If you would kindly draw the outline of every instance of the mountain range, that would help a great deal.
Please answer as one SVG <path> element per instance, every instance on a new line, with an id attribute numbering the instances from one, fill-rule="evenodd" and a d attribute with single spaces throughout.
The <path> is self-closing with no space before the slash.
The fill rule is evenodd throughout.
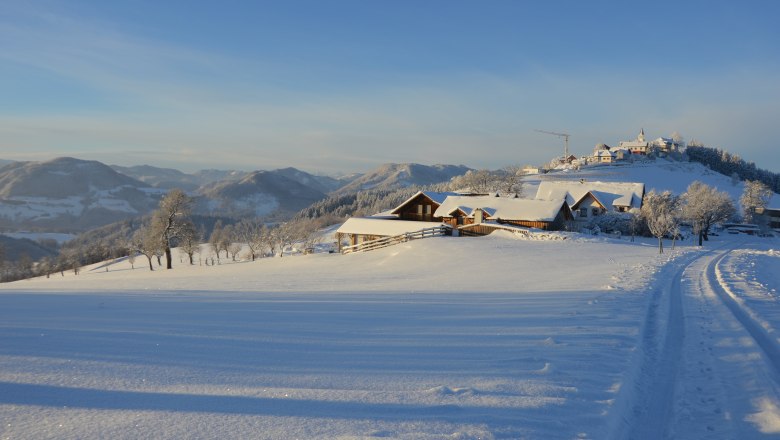
<path id="1" fill-rule="evenodd" d="M 163 195 L 172 188 L 181 188 L 195 198 L 196 214 L 240 217 L 248 215 L 266 217 L 275 221 L 287 219 L 300 210 L 332 194 L 348 194 L 371 188 L 391 189 L 446 181 L 470 169 L 461 165 L 385 164 L 367 173 L 338 178 L 314 175 L 291 167 L 269 171 L 203 170 L 190 174 L 174 169 L 143 165 L 127 167 L 67 157 L 40 162 L 1 162 L 0 171 L 0 230 L 38 230 L 52 232 L 80 232 L 121 220 L 142 216 L 155 209 Z"/>

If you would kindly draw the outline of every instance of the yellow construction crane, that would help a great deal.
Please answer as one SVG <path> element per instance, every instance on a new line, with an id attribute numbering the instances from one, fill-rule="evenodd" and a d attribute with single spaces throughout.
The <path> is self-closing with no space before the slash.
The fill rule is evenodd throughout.
<path id="1" fill-rule="evenodd" d="M 541 130 L 536 129 L 535 131 L 542 133 L 553 135 L 560 137 L 563 137 L 565 142 L 565 151 L 564 158 L 567 158 L 569 155 L 569 150 L 568 145 L 570 134 L 553 132 L 549 131 Z"/>

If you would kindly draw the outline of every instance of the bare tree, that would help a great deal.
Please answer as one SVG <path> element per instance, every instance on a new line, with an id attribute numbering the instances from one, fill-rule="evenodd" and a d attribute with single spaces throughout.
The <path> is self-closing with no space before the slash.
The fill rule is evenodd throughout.
<path id="1" fill-rule="evenodd" d="M 698 235 L 698 245 L 702 246 L 704 240 L 708 240 L 708 235 L 710 227 L 715 224 L 726 221 L 734 215 L 735 209 L 733 202 L 728 193 L 716 191 L 716 189 L 698 181 L 694 181 L 689 186 L 686 192 L 682 197 L 682 217 L 691 223 L 693 227 L 693 232 Z"/>
<path id="2" fill-rule="evenodd" d="M 222 230 L 220 247 L 225 251 L 226 258 L 231 257 L 232 252 L 234 248 L 231 246 L 235 240 L 234 239 L 234 229 L 232 225 L 226 225 Z M 235 261 L 235 255 L 232 256 L 233 261 Z"/>
<path id="3" fill-rule="evenodd" d="M 212 232 L 209 238 L 209 243 L 212 247 L 216 255 L 218 264 L 220 259 L 220 253 L 223 249 L 223 244 L 225 243 L 224 236 L 223 228 L 221 220 L 217 220 L 212 230 Z"/>
<path id="4" fill-rule="evenodd" d="M 179 189 L 172 189 L 161 201 L 158 210 L 153 214 L 152 227 L 156 234 L 158 234 L 166 257 L 166 269 L 172 269 L 171 243 L 174 239 L 179 237 L 190 211 L 192 202 L 191 198 Z"/>
<path id="5" fill-rule="evenodd" d="M 518 165 L 506 166 L 501 171 L 503 177 L 499 191 L 505 194 L 513 194 L 522 195 L 523 187 L 522 175 L 523 177 L 522 167 Z"/>
<path id="6" fill-rule="evenodd" d="M 761 209 L 766 208 L 774 193 L 767 185 L 759 181 L 746 181 L 744 185 L 744 189 L 740 199 L 740 204 L 742 208 L 743 216 L 743 221 L 747 223 L 753 223 L 754 219 L 753 217 L 757 209 Z"/>
<path id="7" fill-rule="evenodd" d="M 243 247 L 242 243 L 236 242 L 231 242 L 228 246 L 228 251 L 231 255 L 233 263 L 234 262 L 235 262 L 239 252 L 243 249 Z"/>
<path id="8" fill-rule="evenodd" d="M 645 196 L 641 210 L 641 213 L 646 222 L 651 234 L 659 239 L 659 253 L 663 253 L 663 237 L 673 232 L 677 226 L 678 220 L 677 212 L 679 204 L 679 199 L 668 191 L 659 194 L 655 190 L 651 190 Z"/>
<path id="9" fill-rule="evenodd" d="M 151 228 L 147 226 L 136 230 L 131 239 L 130 248 L 140 253 L 146 257 L 148 261 L 150 271 L 153 271 L 152 257 L 153 257 L 160 247 L 158 237 Z"/>
<path id="10" fill-rule="evenodd" d="M 128 253 L 127 258 L 128 261 L 131 265 L 131 269 L 134 270 L 134 265 L 136 258 L 136 250 L 132 249 L 130 249 Z"/>
<path id="11" fill-rule="evenodd" d="M 257 219 L 245 219 L 235 225 L 234 230 L 237 239 L 248 247 L 248 248 L 252 262 L 256 259 L 256 256 L 260 253 L 263 246 L 263 242 L 262 238 L 263 232 L 263 224 Z"/>
<path id="12" fill-rule="evenodd" d="M 478 170 L 470 170 L 466 174 L 454 178 L 447 186 L 454 190 L 467 190 L 474 193 L 497 193 L 511 196 L 522 193 L 522 168 L 519 166 L 508 166 L 504 168 L 496 171 L 491 171 L 486 169 Z"/>
<path id="13" fill-rule="evenodd" d="M 187 221 L 182 225 L 180 234 L 178 240 L 180 250 L 185 253 L 188 257 L 190 265 L 194 265 L 194 255 L 200 251 L 200 243 L 202 239 L 199 232 L 192 222 Z"/>
<path id="14" fill-rule="evenodd" d="M 292 225 L 294 237 L 294 241 L 302 244 L 304 251 L 313 250 L 316 245 L 322 241 L 322 234 L 320 234 L 320 222 L 316 219 L 303 218 L 298 220 Z"/>
<path id="15" fill-rule="evenodd" d="M 295 242 L 296 236 L 295 226 L 293 222 L 286 222 L 271 230 L 271 234 L 275 243 L 274 247 L 278 249 L 279 253 L 279 257 L 283 257 L 284 251 L 287 247 L 292 245 Z"/>
<path id="16" fill-rule="evenodd" d="M 271 256 L 275 255 L 277 243 L 275 234 L 274 229 L 264 225 L 262 228 L 260 239 L 260 247 L 262 253 L 266 249 L 269 251 Z"/>

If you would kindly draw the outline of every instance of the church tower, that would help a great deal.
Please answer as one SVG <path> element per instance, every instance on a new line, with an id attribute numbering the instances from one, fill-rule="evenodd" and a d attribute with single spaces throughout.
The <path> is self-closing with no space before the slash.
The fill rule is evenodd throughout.
<path id="1" fill-rule="evenodd" d="M 645 136 L 643 128 L 640 131 L 639 135 L 637 137 L 637 142 L 645 142 Z"/>

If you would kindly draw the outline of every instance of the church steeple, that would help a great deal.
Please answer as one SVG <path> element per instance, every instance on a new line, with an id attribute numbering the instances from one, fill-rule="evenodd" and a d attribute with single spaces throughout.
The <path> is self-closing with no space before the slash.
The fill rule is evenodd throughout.
<path id="1" fill-rule="evenodd" d="M 645 136 L 643 128 L 640 131 L 639 136 L 638 134 L 637 141 L 640 142 L 645 142 Z"/>

